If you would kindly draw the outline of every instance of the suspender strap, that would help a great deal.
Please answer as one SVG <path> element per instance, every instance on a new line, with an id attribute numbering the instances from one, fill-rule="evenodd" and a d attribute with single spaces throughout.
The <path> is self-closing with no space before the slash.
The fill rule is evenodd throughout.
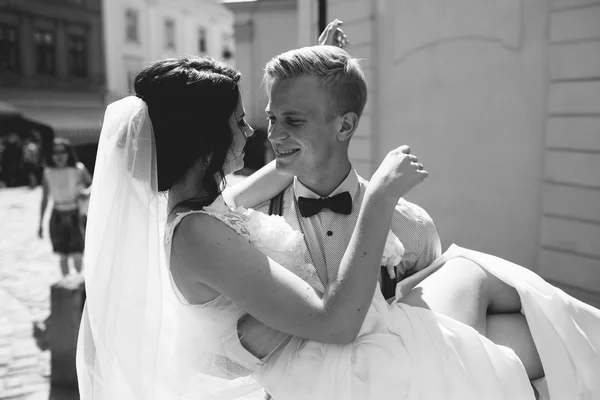
<path id="1" fill-rule="evenodd" d="M 383 296 L 386 300 L 395 296 L 396 283 L 397 283 L 395 279 L 390 278 L 388 271 L 386 267 L 382 266 L 380 272 L 381 281 L 381 285 L 380 285 Z"/>
<path id="2" fill-rule="evenodd" d="M 270 200 L 269 209 L 269 215 L 276 215 L 283 216 L 283 207 L 285 190 L 284 190 Z"/>

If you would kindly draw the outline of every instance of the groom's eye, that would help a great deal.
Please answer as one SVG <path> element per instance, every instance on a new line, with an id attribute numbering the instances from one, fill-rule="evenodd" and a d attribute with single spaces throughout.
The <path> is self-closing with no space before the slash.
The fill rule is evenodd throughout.
<path id="1" fill-rule="evenodd" d="M 301 125 L 304 121 L 296 119 L 288 118 L 286 119 L 286 123 L 287 123 L 293 126 L 297 126 Z"/>

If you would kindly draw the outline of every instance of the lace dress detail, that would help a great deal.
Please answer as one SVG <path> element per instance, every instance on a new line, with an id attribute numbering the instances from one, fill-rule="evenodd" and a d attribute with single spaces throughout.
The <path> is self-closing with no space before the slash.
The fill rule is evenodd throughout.
<path id="1" fill-rule="evenodd" d="M 250 234 L 248 230 L 248 227 L 243 218 L 238 214 L 231 211 L 223 201 L 218 198 L 213 204 L 201 210 L 194 210 L 178 213 L 172 221 L 167 224 L 165 235 L 165 243 L 171 243 L 174 230 L 177 227 L 184 217 L 193 214 L 206 214 L 219 220 L 231 228 L 244 238 L 250 241 Z M 169 252 L 170 254 L 170 246 L 168 246 Z"/>

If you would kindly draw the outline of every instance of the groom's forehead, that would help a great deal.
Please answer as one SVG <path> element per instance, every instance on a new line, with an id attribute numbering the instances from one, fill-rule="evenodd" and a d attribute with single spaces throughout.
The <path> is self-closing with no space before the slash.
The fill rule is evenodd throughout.
<path id="1" fill-rule="evenodd" d="M 322 101 L 328 101 L 328 97 L 321 89 L 316 78 L 307 76 L 280 80 L 276 79 L 270 84 L 269 91 L 269 101 L 267 107 L 267 111 L 282 111 L 281 108 L 303 108 L 310 109 L 322 105 Z"/>

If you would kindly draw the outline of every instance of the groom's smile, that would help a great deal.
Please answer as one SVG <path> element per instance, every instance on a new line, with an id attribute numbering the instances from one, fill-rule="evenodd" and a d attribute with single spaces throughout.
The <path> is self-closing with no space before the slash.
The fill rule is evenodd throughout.
<path id="1" fill-rule="evenodd" d="M 287 157 L 298 152 L 301 149 L 290 149 L 290 150 L 275 148 L 274 146 L 274 150 L 277 157 Z"/>

